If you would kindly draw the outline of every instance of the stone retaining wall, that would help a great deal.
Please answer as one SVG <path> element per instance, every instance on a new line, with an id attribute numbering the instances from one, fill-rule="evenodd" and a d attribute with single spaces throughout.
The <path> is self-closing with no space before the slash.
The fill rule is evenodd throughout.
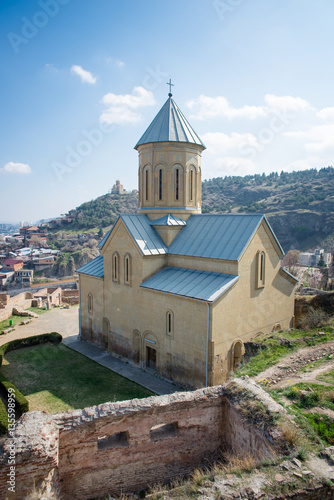
<path id="1" fill-rule="evenodd" d="M 41 412 L 28 413 L 18 421 L 15 430 L 17 465 L 16 493 L 7 498 L 23 498 L 34 483 L 38 495 L 48 492 L 47 498 L 76 499 L 86 499 L 111 493 L 116 495 L 128 491 L 137 491 L 154 484 L 187 474 L 196 466 L 206 466 L 219 457 L 221 448 L 227 446 L 229 450 L 240 449 L 260 459 L 271 453 L 272 441 L 268 440 L 260 426 L 248 424 L 227 397 L 231 390 L 226 391 L 222 385 L 196 391 L 115 403 L 107 403 L 94 407 L 50 416 Z M 10 440 L 5 442 L 5 452 L 0 463 L 0 497 L 5 498 Z"/>

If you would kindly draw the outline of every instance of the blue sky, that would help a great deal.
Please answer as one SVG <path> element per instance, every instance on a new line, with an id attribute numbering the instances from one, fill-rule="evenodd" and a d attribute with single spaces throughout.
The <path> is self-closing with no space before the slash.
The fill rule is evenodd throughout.
<path id="1" fill-rule="evenodd" d="M 329 0 L 144 0 L 2 0 L 0 4 L 1 97 L 0 172 L 0 221 L 29 221 L 56 216 L 107 192 L 118 177 L 127 190 L 137 188 L 137 153 L 133 147 L 167 98 L 169 77 L 174 82 L 173 97 L 207 147 L 202 160 L 203 178 L 321 167 L 333 164 L 334 150 L 333 41 L 334 2 Z"/>

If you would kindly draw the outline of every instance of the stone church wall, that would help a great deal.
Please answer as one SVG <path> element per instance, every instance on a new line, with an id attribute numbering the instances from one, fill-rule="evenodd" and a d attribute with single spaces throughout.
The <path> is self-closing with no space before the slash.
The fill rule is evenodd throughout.
<path id="1" fill-rule="evenodd" d="M 187 474 L 196 466 L 206 466 L 217 458 L 222 447 L 227 446 L 230 452 L 241 449 L 260 459 L 267 455 L 273 443 L 269 443 L 262 430 L 245 422 L 228 398 L 231 393 L 231 387 L 227 390 L 222 387 L 213 387 L 192 392 L 114 403 L 107 403 L 94 407 L 50 416 L 41 412 L 28 413 L 18 421 L 15 431 L 16 461 L 16 493 L 7 498 L 25 498 L 28 491 L 35 491 L 41 498 L 86 499 L 107 494 L 118 494 L 128 491 L 137 491 L 154 484 Z M 9 467 L 10 440 L 6 440 L 1 461 L 0 484 L 0 498 L 6 498 Z"/>

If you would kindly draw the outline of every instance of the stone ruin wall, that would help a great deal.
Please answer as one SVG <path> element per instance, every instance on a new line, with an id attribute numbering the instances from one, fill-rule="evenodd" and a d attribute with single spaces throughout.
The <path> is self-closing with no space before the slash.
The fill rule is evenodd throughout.
<path id="1" fill-rule="evenodd" d="M 31 412 L 24 415 L 18 422 L 15 429 L 16 454 L 16 494 L 8 494 L 8 498 L 24 498 L 35 489 L 41 497 L 68 499 L 86 499 L 111 493 L 116 495 L 128 491 L 137 491 L 151 485 L 187 474 L 196 466 L 206 466 L 216 458 L 223 447 L 231 451 L 240 449 L 260 459 L 270 454 L 272 445 L 259 428 L 248 424 L 226 398 L 223 385 L 196 391 L 115 403 L 107 403 L 94 407 L 53 415 L 40 412 Z M 10 440 L 6 440 L 0 463 L 0 498 L 7 498 L 8 460 L 10 451 Z"/>

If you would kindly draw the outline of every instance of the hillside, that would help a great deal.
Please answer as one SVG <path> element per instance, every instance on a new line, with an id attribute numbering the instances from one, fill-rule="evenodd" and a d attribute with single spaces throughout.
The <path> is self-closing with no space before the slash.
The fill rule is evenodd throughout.
<path id="1" fill-rule="evenodd" d="M 314 169 L 289 173 L 284 172 L 241 177 L 231 176 L 206 180 L 202 183 L 202 213 L 265 213 L 285 251 L 294 248 L 305 250 L 320 246 L 332 251 L 334 242 L 334 167 L 328 167 L 318 170 Z M 85 230 L 97 231 L 101 227 L 105 230 L 115 222 L 120 212 L 137 212 L 137 195 L 133 193 L 121 195 L 107 194 L 89 202 L 85 203 L 69 212 L 66 219 L 55 229 L 68 232 L 79 232 Z"/>

